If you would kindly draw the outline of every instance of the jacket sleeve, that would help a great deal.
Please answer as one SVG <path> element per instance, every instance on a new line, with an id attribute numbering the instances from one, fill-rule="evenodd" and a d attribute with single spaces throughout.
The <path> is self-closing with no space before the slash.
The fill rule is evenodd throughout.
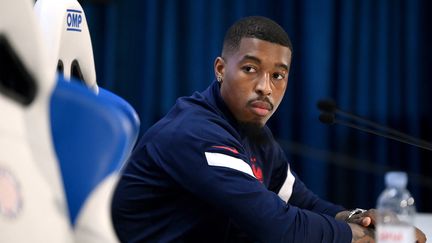
<path id="1" fill-rule="evenodd" d="M 245 161 L 246 156 L 241 145 L 233 138 L 231 139 L 229 134 L 223 134 L 225 130 L 211 129 L 205 129 L 208 134 L 203 138 L 201 129 L 197 126 L 194 132 L 182 132 L 169 138 L 160 138 L 168 141 L 163 144 L 149 144 L 147 148 L 162 169 L 172 177 L 183 188 L 207 203 L 228 215 L 239 227 L 257 240 L 265 242 L 351 242 L 351 230 L 345 222 L 337 221 L 332 217 L 321 213 L 317 213 L 285 203 L 277 194 L 264 187 L 250 172 L 251 168 Z M 224 152 L 213 150 L 214 146 L 226 148 Z"/>
<path id="2" fill-rule="evenodd" d="M 339 212 L 340 212 L 346 209 L 339 205 L 334 204 L 320 198 L 306 187 L 303 182 L 299 179 L 297 175 L 293 172 L 294 177 L 296 178 L 295 181 L 292 195 L 288 202 L 289 203 L 296 206 L 310 210 L 314 212 L 326 214 L 333 217 Z"/>
<path id="3" fill-rule="evenodd" d="M 310 190 L 306 186 L 301 180 L 290 168 L 290 166 L 282 149 L 278 144 L 274 144 L 273 157 L 275 161 L 275 167 L 270 185 L 270 189 L 274 191 L 285 201 L 291 205 L 318 213 L 325 214 L 334 217 L 339 212 L 345 210 L 345 208 L 322 199 L 315 194 Z"/>

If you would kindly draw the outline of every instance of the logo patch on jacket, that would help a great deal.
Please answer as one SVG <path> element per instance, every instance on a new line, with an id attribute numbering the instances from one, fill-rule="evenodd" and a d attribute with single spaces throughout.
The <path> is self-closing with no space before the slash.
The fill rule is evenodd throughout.
<path id="1" fill-rule="evenodd" d="M 251 157 L 250 162 L 251 160 L 251 163 L 252 171 L 255 177 L 262 183 L 263 183 L 263 175 L 262 170 L 256 162 L 256 158 L 255 157 Z"/>

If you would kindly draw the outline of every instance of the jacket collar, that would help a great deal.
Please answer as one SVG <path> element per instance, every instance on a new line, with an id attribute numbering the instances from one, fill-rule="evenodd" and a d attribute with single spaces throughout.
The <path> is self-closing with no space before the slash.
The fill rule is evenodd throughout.
<path id="1" fill-rule="evenodd" d="M 232 113 L 231 112 L 223 99 L 221 95 L 220 88 L 220 83 L 215 80 L 211 83 L 211 84 L 203 93 L 203 94 L 208 100 L 211 105 L 217 108 L 218 112 L 238 131 L 239 131 L 239 124 Z"/>

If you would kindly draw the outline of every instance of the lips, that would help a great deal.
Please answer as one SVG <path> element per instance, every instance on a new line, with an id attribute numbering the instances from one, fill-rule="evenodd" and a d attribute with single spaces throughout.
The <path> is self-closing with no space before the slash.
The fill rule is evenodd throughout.
<path id="1" fill-rule="evenodd" d="M 269 114 L 273 107 L 272 106 L 269 102 L 258 100 L 254 101 L 250 104 L 252 112 L 259 116 L 266 116 Z"/>

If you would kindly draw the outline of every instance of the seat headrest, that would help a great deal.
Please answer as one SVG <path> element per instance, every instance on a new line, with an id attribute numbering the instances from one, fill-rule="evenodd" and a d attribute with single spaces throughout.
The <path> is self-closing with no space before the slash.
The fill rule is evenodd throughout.
<path id="1" fill-rule="evenodd" d="M 16 1 L 0 0 L 1 5 L 0 14 L 0 92 L 11 99 L 25 105 L 32 103 L 37 96 L 42 97 L 49 94 L 54 87 L 55 79 L 55 74 L 48 71 L 46 67 L 47 63 L 47 58 L 43 44 L 40 30 L 32 10 L 31 0 L 21 1 Z M 38 95 L 38 93 L 43 93 L 43 95 Z"/>
<path id="2" fill-rule="evenodd" d="M 34 6 L 34 10 L 38 18 L 41 25 L 44 40 L 49 47 L 49 67 L 52 67 L 51 71 L 55 74 L 57 66 L 64 74 L 64 77 L 68 80 L 72 77 L 82 81 L 91 89 L 97 93 L 98 91 L 91 39 L 84 12 L 80 4 L 75 0 L 38 0 Z"/>

